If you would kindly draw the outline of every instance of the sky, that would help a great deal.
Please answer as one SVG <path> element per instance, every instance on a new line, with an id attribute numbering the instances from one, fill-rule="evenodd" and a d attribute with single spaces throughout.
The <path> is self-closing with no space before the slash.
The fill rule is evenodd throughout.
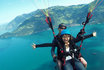
<path id="1" fill-rule="evenodd" d="M 8 23 L 14 19 L 15 17 L 23 14 L 27 14 L 40 8 L 47 8 L 47 7 L 59 5 L 60 6 L 67 6 L 74 5 L 83 4 L 87 4 L 95 0 L 0 0 L 0 24 L 3 24 Z"/>

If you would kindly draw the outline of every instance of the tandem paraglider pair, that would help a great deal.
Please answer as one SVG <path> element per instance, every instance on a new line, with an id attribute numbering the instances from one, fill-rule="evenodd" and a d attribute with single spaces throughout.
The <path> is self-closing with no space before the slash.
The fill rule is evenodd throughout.
<path id="1" fill-rule="evenodd" d="M 79 70 L 85 70 L 86 66 L 87 68 L 87 63 L 81 55 L 79 57 L 80 51 L 80 47 L 79 47 L 74 43 L 76 43 L 84 39 L 91 37 L 96 36 L 96 32 L 92 33 L 94 34 L 87 35 L 82 37 L 80 34 L 82 32 L 79 32 L 76 38 L 72 37 L 70 32 L 64 24 L 60 24 L 58 28 L 59 31 L 58 35 L 54 38 L 53 43 L 49 43 L 39 44 L 35 45 L 34 43 L 33 48 L 44 47 L 52 47 L 52 53 L 54 60 L 55 61 L 56 61 L 58 66 L 58 70 L 76 70 L 74 69 Z M 54 53 L 54 50 L 56 46 L 57 48 L 57 57 Z"/>
<path id="2" fill-rule="evenodd" d="M 88 23 L 92 16 L 91 12 L 89 12 L 86 18 L 86 21 L 81 24 L 85 25 L 83 27 L 77 35 L 77 36 L 75 39 L 73 36 L 72 37 L 70 32 L 65 25 L 65 27 L 62 27 L 63 24 L 60 24 L 58 30 L 59 28 L 59 33 L 56 37 L 55 34 L 52 24 L 51 19 L 48 15 L 48 17 L 46 17 L 46 21 L 51 29 L 53 33 L 54 39 L 52 43 L 51 43 L 37 44 L 39 45 L 33 44 L 33 46 L 32 44 L 33 48 L 42 47 L 53 47 L 53 48 L 57 47 L 57 57 L 53 56 L 54 60 L 56 60 L 58 68 L 58 70 L 86 70 L 87 64 L 87 63 L 83 57 L 81 55 L 80 51 L 82 46 L 83 40 L 91 37 L 96 36 L 96 32 L 91 33 L 93 34 L 87 35 L 83 35 L 87 32 L 85 32 L 85 27 L 87 23 Z M 80 47 L 75 44 L 78 42 L 81 41 Z"/>

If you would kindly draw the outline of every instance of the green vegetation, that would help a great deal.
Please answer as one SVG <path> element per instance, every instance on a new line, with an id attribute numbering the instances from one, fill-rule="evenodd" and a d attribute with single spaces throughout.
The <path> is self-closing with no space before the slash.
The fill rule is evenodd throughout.
<path id="1" fill-rule="evenodd" d="M 37 10 L 38 11 L 35 11 L 31 13 L 22 15 L 23 16 L 19 16 L 17 17 L 9 23 L 8 27 L 10 27 L 14 30 L 10 33 L 6 33 L 0 36 L 2 38 L 10 37 L 15 36 L 19 36 L 30 35 L 41 31 L 46 30 L 49 28 L 45 21 L 45 17 L 43 13 L 41 11 Z M 62 6 L 56 6 L 48 8 L 50 15 L 50 16 L 52 20 L 53 26 L 56 27 L 59 25 L 57 24 L 64 23 L 69 25 L 80 24 L 84 21 L 85 21 L 89 8 L 89 7 L 92 3 L 89 5 L 75 5 L 66 7 Z M 103 4 L 99 5 L 93 12 L 93 16 L 91 20 L 90 19 L 90 24 L 92 24 L 103 23 L 104 21 L 104 1 Z"/>

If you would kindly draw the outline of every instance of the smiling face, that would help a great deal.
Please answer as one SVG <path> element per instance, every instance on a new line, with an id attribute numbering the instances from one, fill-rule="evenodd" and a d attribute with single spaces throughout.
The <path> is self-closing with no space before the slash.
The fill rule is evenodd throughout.
<path id="1" fill-rule="evenodd" d="M 66 34 L 62 36 L 62 39 L 64 42 L 65 43 L 69 42 L 70 38 L 70 37 L 71 36 Z"/>

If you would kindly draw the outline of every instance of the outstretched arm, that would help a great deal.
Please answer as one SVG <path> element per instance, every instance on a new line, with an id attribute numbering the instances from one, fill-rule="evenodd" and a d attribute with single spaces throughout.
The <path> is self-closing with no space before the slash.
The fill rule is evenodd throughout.
<path id="1" fill-rule="evenodd" d="M 79 34 L 79 36 L 78 34 L 76 39 L 74 39 L 75 44 L 76 43 L 80 41 L 91 37 L 95 37 L 96 36 L 96 32 L 93 32 L 93 33 L 89 35 L 85 35 L 85 36 Z"/>
<path id="2" fill-rule="evenodd" d="M 93 33 L 89 35 L 86 35 L 82 38 L 85 39 L 92 37 L 95 37 L 96 36 L 96 32 L 93 32 Z"/>
<path id="3" fill-rule="evenodd" d="M 38 44 L 34 44 L 34 42 L 32 46 L 33 48 L 42 47 L 51 47 L 55 45 L 52 43 L 48 43 Z"/>
<path id="4" fill-rule="evenodd" d="M 42 47 L 55 47 L 57 43 L 56 39 L 54 39 L 52 43 L 48 43 L 38 44 L 34 44 L 34 42 L 32 46 L 33 48 Z"/>

